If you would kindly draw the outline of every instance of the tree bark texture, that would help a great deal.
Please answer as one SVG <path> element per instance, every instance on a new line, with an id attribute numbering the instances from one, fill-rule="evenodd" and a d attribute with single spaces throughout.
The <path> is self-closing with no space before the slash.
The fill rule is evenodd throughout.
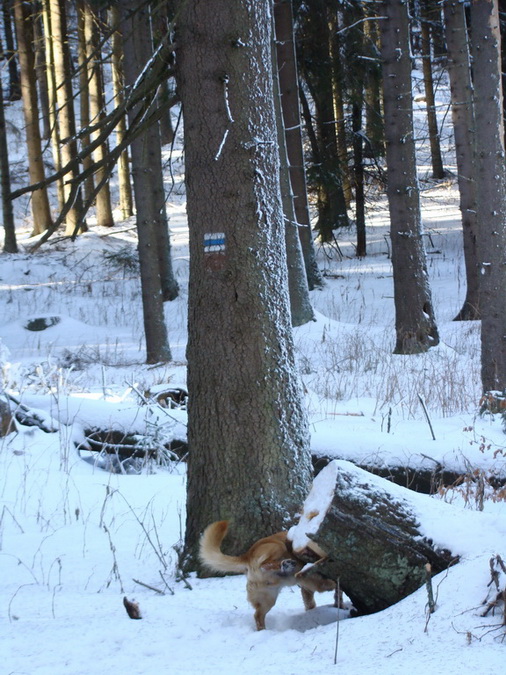
<path id="1" fill-rule="evenodd" d="M 21 87 L 28 157 L 28 167 L 30 182 L 37 183 L 45 180 L 41 136 L 39 126 L 34 54 L 32 45 L 33 33 L 28 9 L 21 0 L 14 0 L 14 11 L 18 48 L 18 55 L 21 72 Z M 31 205 L 32 209 L 34 234 L 40 234 L 51 226 L 52 221 L 47 192 L 45 187 L 33 192 Z"/>
<path id="2" fill-rule="evenodd" d="M 146 129 L 131 145 L 132 171 L 135 198 L 144 322 L 148 363 L 171 360 L 171 354 L 168 341 L 163 305 L 164 299 L 160 258 L 167 251 L 160 245 L 159 230 L 167 227 L 163 186 L 160 143 L 158 123 Z M 129 0 L 121 5 L 121 29 L 124 47 L 124 72 L 127 91 L 132 87 L 152 56 L 149 6 L 138 0 Z M 135 120 L 138 107 L 129 112 L 130 125 Z"/>
<path id="3" fill-rule="evenodd" d="M 475 101 L 474 102 L 475 116 L 476 172 L 479 238 L 478 243 L 478 255 L 480 278 L 481 346 L 482 386 L 484 391 L 506 391 L 506 172 L 503 116 L 502 112 L 503 98 L 501 78 L 501 44 L 497 0 L 473 0 L 471 7 L 472 45 Z"/>
<path id="4" fill-rule="evenodd" d="M 289 531 L 289 539 L 293 541 L 294 552 L 304 560 L 315 563 L 303 573 L 309 576 L 315 572 L 339 581 L 341 588 L 350 598 L 356 610 L 362 615 L 382 610 L 396 603 L 423 585 L 427 576 L 426 563 L 430 564 L 432 573 L 438 573 L 459 560 L 446 549 L 436 549 L 422 533 L 416 512 L 409 500 L 409 490 L 393 486 L 386 480 L 375 477 L 347 462 L 334 460 L 318 474 L 304 505 L 301 521 Z"/>
<path id="5" fill-rule="evenodd" d="M 302 503 L 311 473 L 307 422 L 295 360 L 290 320 L 271 61 L 272 26 L 269 0 L 199 1 L 181 4 L 178 22 L 178 74 L 184 114 L 187 199 L 190 239 L 188 374 L 189 404 L 188 435 L 189 449 L 186 552 L 189 567 L 198 569 L 197 552 L 199 535 L 212 520 L 234 519 L 229 545 L 231 551 L 244 551 L 254 540 L 285 527 Z"/>
<path id="6" fill-rule="evenodd" d="M 438 344 L 439 338 L 434 316 L 427 272 L 425 249 L 423 244 L 413 128 L 411 81 L 411 62 L 409 42 L 409 25 L 407 4 L 402 0 L 394 0 L 381 4 L 380 14 L 387 18 L 380 21 L 384 100 L 387 171 L 387 191 L 390 215 L 396 322 L 396 342 L 394 353 L 410 354 L 423 352 Z"/>

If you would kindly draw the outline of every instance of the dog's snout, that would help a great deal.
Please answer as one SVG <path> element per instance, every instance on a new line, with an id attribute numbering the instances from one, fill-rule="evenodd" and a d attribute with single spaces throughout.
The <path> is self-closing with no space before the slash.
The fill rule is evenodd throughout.
<path id="1" fill-rule="evenodd" d="M 286 559 L 281 562 L 280 569 L 283 574 L 288 574 L 286 575 L 294 574 L 294 573 L 298 567 L 298 565 L 296 561 L 291 559 Z"/>

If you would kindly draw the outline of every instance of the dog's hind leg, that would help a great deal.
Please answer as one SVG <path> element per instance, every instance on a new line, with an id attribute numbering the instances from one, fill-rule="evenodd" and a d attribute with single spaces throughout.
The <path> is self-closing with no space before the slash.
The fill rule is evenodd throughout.
<path id="1" fill-rule="evenodd" d="M 314 598 L 314 591 L 303 587 L 301 587 L 301 592 L 304 605 L 305 609 L 308 610 L 315 609 L 316 605 Z"/>
<path id="2" fill-rule="evenodd" d="M 265 619 L 266 615 L 272 608 L 275 604 L 279 593 L 280 587 L 260 587 L 256 584 L 247 583 L 248 598 L 255 610 L 254 616 L 257 630 L 265 630 Z"/>

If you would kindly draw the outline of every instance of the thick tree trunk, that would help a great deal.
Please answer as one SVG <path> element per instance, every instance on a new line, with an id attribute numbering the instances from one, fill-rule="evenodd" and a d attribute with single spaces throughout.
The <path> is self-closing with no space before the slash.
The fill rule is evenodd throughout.
<path id="1" fill-rule="evenodd" d="M 422 586 L 427 579 L 426 564 L 430 564 L 430 573 L 438 573 L 459 560 L 447 550 L 435 549 L 424 535 L 415 510 L 409 499 L 410 491 L 393 485 L 346 462 L 334 460 L 317 475 L 313 487 L 305 502 L 300 522 L 289 531 L 289 539 L 293 541 L 294 552 L 304 560 L 316 563 L 304 571 L 304 576 L 319 573 L 334 580 L 339 579 L 341 588 L 350 598 L 356 610 L 363 615 L 386 609 Z"/>
<path id="2" fill-rule="evenodd" d="M 477 240 L 478 236 L 474 150 L 474 116 L 473 95 L 467 25 L 464 5 L 458 0 L 444 0 L 445 34 L 448 56 L 447 67 L 450 81 L 453 125 L 456 154 L 458 181 L 463 234 L 463 242 L 467 284 L 466 295 L 463 305 L 454 320 L 476 320 L 480 318 L 479 301 L 479 280 L 477 250 Z"/>
<path id="3" fill-rule="evenodd" d="M 498 390 L 502 392 L 506 390 L 506 179 L 504 128 L 502 109 L 503 101 L 500 52 L 501 46 L 497 0 L 473 0 L 471 7 L 472 43 L 474 84 L 475 98 L 474 102 L 475 116 L 476 172 L 479 238 L 478 243 L 478 257 L 480 268 L 481 356 L 482 374 L 482 386 L 484 391 Z"/>
<path id="4" fill-rule="evenodd" d="M 396 319 L 396 345 L 393 353 L 410 354 L 424 352 L 439 342 L 428 281 L 425 251 L 422 239 L 421 217 L 414 142 L 411 85 L 411 63 L 409 43 L 409 25 L 407 4 L 402 0 L 393 0 L 381 4 L 380 13 L 384 18 L 380 22 L 382 47 L 385 130 L 387 146 L 387 189 L 391 226 L 392 257 Z"/>
<path id="5" fill-rule="evenodd" d="M 10 198 L 11 185 L 10 184 L 10 170 L 4 110 L 3 90 L 0 85 L 0 173 L 1 195 L 4 235 L 4 242 L 3 251 L 6 253 L 17 253 L 18 251 L 15 230 L 15 225 L 12 200 Z"/>
<path id="6" fill-rule="evenodd" d="M 166 255 L 166 248 L 160 244 L 159 230 L 167 227 L 163 186 L 160 143 L 158 123 L 147 128 L 131 145 L 132 165 L 141 274 L 142 299 L 148 363 L 169 361 L 171 357 L 164 314 L 163 303 L 164 298 L 160 256 Z M 121 4 L 121 29 L 124 47 L 124 73 L 127 90 L 132 87 L 152 56 L 151 30 L 149 8 L 140 0 L 128 0 Z M 134 121 L 139 107 L 129 113 L 130 124 Z"/>
<path id="7" fill-rule="evenodd" d="M 21 70 L 21 83 L 26 139 L 28 155 L 28 166 L 30 182 L 35 183 L 43 182 L 45 178 L 42 150 L 41 136 L 39 126 L 38 106 L 35 75 L 35 62 L 32 42 L 33 36 L 31 21 L 26 5 L 20 0 L 14 0 L 14 10 L 18 47 L 18 54 Z M 32 200 L 33 230 L 35 234 L 41 234 L 51 226 L 52 220 L 46 187 L 33 191 Z"/>
<path id="8" fill-rule="evenodd" d="M 291 186 L 293 194 L 295 213 L 301 243 L 309 289 L 322 286 L 323 282 L 316 260 L 309 210 L 299 103 L 299 86 L 294 38 L 292 0 L 275 0 L 274 7 L 276 42 L 280 92 Z"/>
<path id="9" fill-rule="evenodd" d="M 271 64 L 272 27 L 269 0 L 196 1 L 180 3 L 177 62 L 185 125 L 185 155 L 190 247 L 188 370 L 189 407 L 188 432 L 189 451 L 186 550 L 189 568 L 198 568 L 197 553 L 199 536 L 208 523 L 220 519 L 234 519 L 229 550 L 243 550 L 267 532 L 283 529 L 302 502 L 310 476 L 308 427 L 295 362 L 290 320 Z"/>

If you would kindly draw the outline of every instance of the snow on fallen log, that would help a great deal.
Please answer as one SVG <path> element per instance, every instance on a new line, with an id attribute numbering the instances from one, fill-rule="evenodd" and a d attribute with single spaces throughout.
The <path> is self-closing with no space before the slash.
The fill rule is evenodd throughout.
<path id="1" fill-rule="evenodd" d="M 334 460 L 315 477 L 312 489 L 305 502 L 299 523 L 290 529 L 289 535 L 295 554 L 311 564 L 302 571 L 302 575 L 320 574 L 339 581 L 342 589 L 349 597 L 360 615 L 376 612 L 394 604 L 419 588 L 427 581 L 427 563 L 434 574 L 440 572 L 459 559 L 445 548 L 436 548 L 424 533 L 414 502 L 419 500 L 420 496 L 358 468 L 349 462 Z"/>

